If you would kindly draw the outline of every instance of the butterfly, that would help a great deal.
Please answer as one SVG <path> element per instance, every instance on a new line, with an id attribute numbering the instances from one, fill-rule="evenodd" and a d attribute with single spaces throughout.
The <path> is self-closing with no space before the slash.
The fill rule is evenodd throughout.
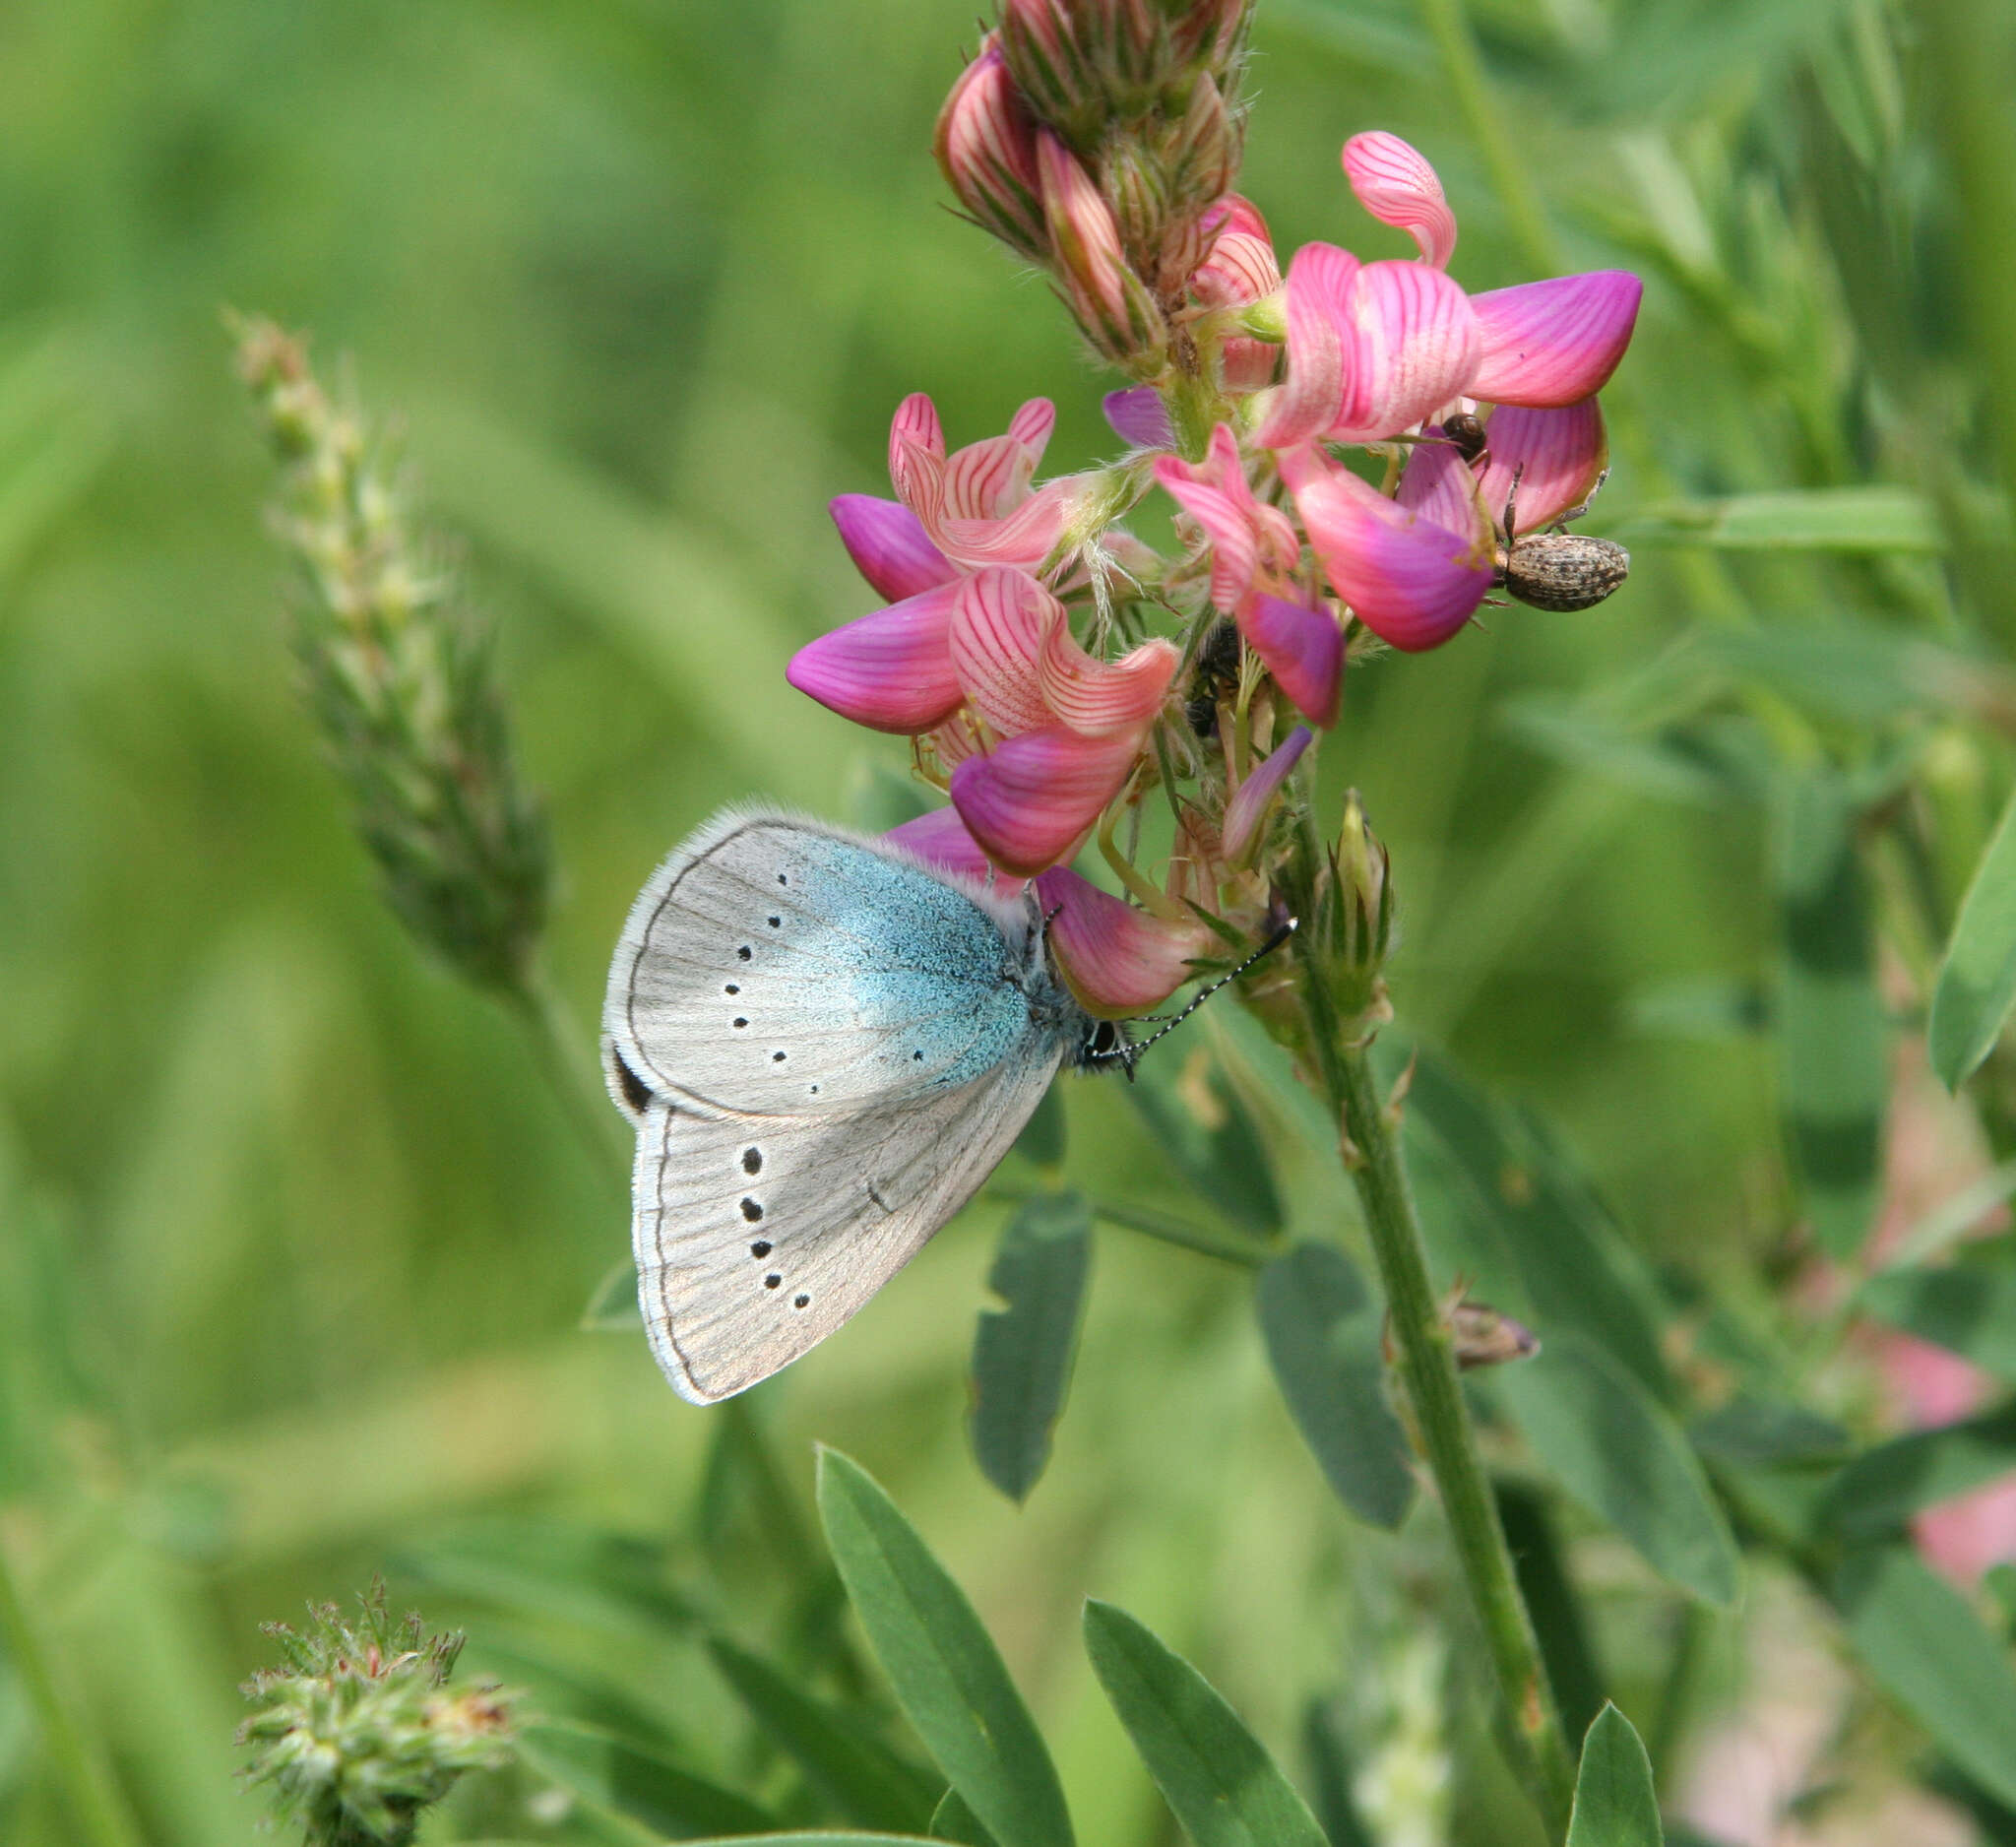
<path id="1" fill-rule="evenodd" d="M 1117 1025 L 1088 1015 L 1054 970 L 1033 886 L 1017 902 L 915 859 L 898 846 L 787 812 L 729 809 L 703 826 L 662 864 L 635 901 L 613 957 L 603 1015 L 603 1061 L 612 1099 L 637 1127 L 632 1239 L 643 1314 L 654 1355 L 676 1392 L 693 1403 L 714 1403 L 768 1378 L 842 1326 L 971 1198 L 1014 1142 L 1059 1069 L 1128 1065 L 1135 1051 Z"/>

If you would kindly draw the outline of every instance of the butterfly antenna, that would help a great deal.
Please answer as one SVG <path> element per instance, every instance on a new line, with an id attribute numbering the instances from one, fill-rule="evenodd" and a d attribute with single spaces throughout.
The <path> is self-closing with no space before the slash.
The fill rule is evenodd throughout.
<path id="1" fill-rule="evenodd" d="M 1261 945 L 1237 966 L 1207 984 L 1182 1007 L 1145 1039 L 1101 1055 L 1102 1059 L 1122 1061 L 1131 1076 L 1132 1066 L 1146 1050 L 1172 1032 L 1223 987 L 1236 980 L 1284 943 L 1297 928 L 1297 920 L 1291 917 L 1278 925 Z"/>

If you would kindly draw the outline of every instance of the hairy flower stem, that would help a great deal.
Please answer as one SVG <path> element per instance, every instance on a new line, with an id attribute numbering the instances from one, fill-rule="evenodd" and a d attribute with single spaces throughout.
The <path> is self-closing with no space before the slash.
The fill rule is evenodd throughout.
<path id="1" fill-rule="evenodd" d="M 41 1748 L 71 1811 L 80 1841 L 91 1847 L 141 1847 L 141 1838 L 106 1767 L 89 1748 L 58 1686 L 9 1566 L 4 1546 L 0 1546 L 0 1650 L 8 1657 L 23 1684 L 39 1728 Z"/>
<path id="2" fill-rule="evenodd" d="M 1461 1391 L 1449 1328 L 1440 1311 L 1395 1128 L 1387 1114 L 1363 1044 L 1352 1045 L 1323 985 L 1312 973 L 1302 986 L 1320 1082 L 1346 1135 L 1347 1159 L 1382 1280 L 1399 1369 L 1488 1650 L 1517 1762 L 1553 1841 L 1563 1839 L 1573 1797 L 1575 1771 L 1529 1612 L 1519 1591 L 1509 1551 Z"/>

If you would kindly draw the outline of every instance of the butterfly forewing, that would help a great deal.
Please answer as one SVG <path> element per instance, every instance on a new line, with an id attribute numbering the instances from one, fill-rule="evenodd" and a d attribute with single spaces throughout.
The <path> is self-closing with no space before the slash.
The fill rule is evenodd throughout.
<path id="1" fill-rule="evenodd" d="M 675 1389 L 692 1402 L 709 1403 L 746 1389 L 796 1359 L 853 1315 L 976 1191 L 1026 1123 L 1060 1062 L 1058 1042 L 1026 1040 L 1013 1055 L 980 1078 L 921 1097 L 810 1116 L 701 1115 L 675 1103 L 653 1100 L 640 1122 L 633 1234 L 642 1310 L 657 1358 Z"/>
<path id="2" fill-rule="evenodd" d="M 613 1048 L 646 1090 L 711 1111 L 823 1115 L 962 1085 L 1000 1064 L 1030 1028 L 1026 998 L 1014 980 L 1017 920 L 904 860 L 804 822 L 776 816 L 729 816 L 668 860 L 638 898 L 614 959 L 603 1026 Z"/>

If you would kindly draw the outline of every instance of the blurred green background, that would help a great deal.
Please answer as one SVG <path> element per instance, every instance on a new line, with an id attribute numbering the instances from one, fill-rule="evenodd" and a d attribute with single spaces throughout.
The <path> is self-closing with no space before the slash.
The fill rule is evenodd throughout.
<path id="1" fill-rule="evenodd" d="M 233 1784 L 236 1683 L 271 1654 L 255 1625 L 388 1572 L 395 1598 L 472 1628 L 471 1660 L 563 1706 L 604 1670 L 724 1776 L 753 1749 L 725 1691 L 678 1623 L 623 1651 L 477 1582 L 419 1562 L 486 1519 L 656 1535 L 715 1585 L 708 1620 L 755 1636 L 778 1620 L 761 1511 L 695 1524 L 719 1418 L 675 1401 L 635 1334 L 578 1332 L 584 1306 L 628 1246 L 623 1179 L 590 1159 L 500 1010 L 419 960 L 384 908 L 292 686 L 265 460 L 229 366 L 222 307 L 275 314 L 403 424 L 417 482 L 497 631 L 526 775 L 546 796 L 564 876 L 550 958 L 586 1039 L 624 907 L 658 858 L 722 801 L 760 793 L 849 820 L 876 766 L 902 773 L 908 754 L 809 706 L 781 677 L 793 647 L 872 604 L 829 528 L 829 495 L 882 491 L 886 419 L 905 392 L 929 390 L 955 443 L 996 431 L 1026 396 L 1058 400 L 1052 473 L 1109 454 L 1096 372 L 1047 294 L 945 208 L 929 129 L 975 29 L 967 0 L 352 0 L 346 5 L 11 0 L 0 27 L 0 1539 L 150 1841 L 251 1841 L 260 1804 Z M 1956 216 L 1937 165 L 1914 14 L 1865 0 L 1484 0 L 1476 19 L 1513 151 L 1560 268 L 1638 267 L 1650 290 L 1611 407 L 1617 472 L 1589 526 L 1634 543 L 1629 589 L 1586 616 L 1504 608 L 1439 654 L 1356 669 L 1321 768 L 1327 802 L 1355 784 L 1392 852 L 1406 939 L 1392 978 L 1402 1019 L 1556 1122 L 1653 1265 L 1764 1300 L 1794 1205 L 1773 1115 L 1775 1053 L 1750 1005 L 1778 953 L 1765 804 L 1722 797 L 1710 774 L 1728 726 L 1656 750 L 1648 729 L 1699 714 L 1852 769 L 1881 753 L 1884 726 L 1944 737 L 1958 887 L 1997 796 L 2002 751 L 1932 700 L 1814 718 L 1781 685 L 1643 672 L 1690 636 L 1858 619 L 1963 648 L 2008 619 L 1993 539 L 1968 552 L 1983 598 L 1957 610 L 1936 553 L 1973 504 L 1969 458 L 1995 445 L 1972 399 Z M 1159 1842 L 1172 1827 L 1096 1689 L 1074 1636 L 1087 1591 L 1122 1602 L 1202 1666 L 1288 1762 L 1312 1694 L 1378 1700 L 1414 1646 L 1413 1599 L 1450 1614 L 1432 1534 L 1387 1539 L 1343 1518 L 1280 1407 L 1237 1271 L 1110 1230 L 1102 1239 L 1072 1402 L 1049 1473 L 1020 1511 L 985 1487 L 965 1451 L 966 1359 L 1000 1207 L 982 1200 L 844 1334 L 756 1395 L 750 1414 L 801 1502 L 816 1437 L 876 1471 L 976 1599 L 1052 1742 L 1085 1841 Z M 1336 151 L 1358 128 L 1396 129 L 1435 161 L 1463 225 L 1456 274 L 1478 289 L 1535 273 L 1418 14 L 1384 0 L 1261 0 L 1246 178 L 1285 254 L 1311 236 L 1403 255 L 1350 201 Z M 1906 540 L 1660 546 L 1648 508 L 1868 480 L 1923 492 Z M 1673 1614 L 1615 1541 L 1588 1534 L 1577 1551 L 1618 1693 L 1647 1722 Z M 1111 1197 L 1185 1204 L 1120 1087 L 1071 1085 L 1072 1166 Z M 38 1847 L 68 1838 L 20 1685 L 0 1667 L 0 1838 Z M 1322 1232 L 1346 1208 L 1338 1181 L 1292 1166 L 1295 1223 Z M 1702 1631 L 1718 1698 L 1744 1697 L 1734 1619 Z M 1493 1842 L 1489 1764 L 1466 1772 L 1465 1838 Z M 494 1790 L 444 1831 L 530 1832 Z M 1977 218 L 1969 264 L 2008 260 Z"/>

